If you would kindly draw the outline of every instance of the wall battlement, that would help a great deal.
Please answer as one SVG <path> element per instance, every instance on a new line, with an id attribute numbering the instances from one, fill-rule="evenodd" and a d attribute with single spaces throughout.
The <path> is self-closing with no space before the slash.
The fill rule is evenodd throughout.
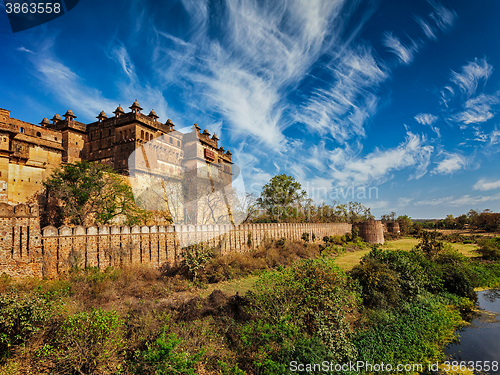
<path id="1" fill-rule="evenodd" d="M 110 266 L 119 267 L 128 264 L 149 264 L 156 267 L 166 263 L 173 264 L 181 261 L 184 247 L 196 243 L 205 243 L 224 255 L 233 252 L 246 252 L 260 245 L 265 238 L 272 239 L 286 238 L 290 240 L 300 240 L 303 233 L 314 233 L 319 240 L 322 236 L 342 235 L 351 231 L 351 224 L 341 223 L 302 224 L 288 223 L 273 224 L 221 225 L 134 226 L 64 227 L 57 228 L 50 226 L 40 229 L 37 206 L 22 204 L 16 206 L 0 203 L 0 273 L 4 272 L 15 277 L 54 277 L 69 270 L 72 266 L 106 268 Z"/>

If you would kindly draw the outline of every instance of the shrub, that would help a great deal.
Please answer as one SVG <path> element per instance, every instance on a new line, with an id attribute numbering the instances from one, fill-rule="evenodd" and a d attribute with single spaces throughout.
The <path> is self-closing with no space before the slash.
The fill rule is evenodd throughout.
<path id="1" fill-rule="evenodd" d="M 439 252 L 443 250 L 444 246 L 443 242 L 437 240 L 439 233 L 436 231 L 431 232 L 429 231 L 422 231 L 420 238 L 421 238 L 420 243 L 415 247 L 421 250 L 430 258 L 436 256 Z"/>
<path id="2" fill-rule="evenodd" d="M 52 343 L 46 344 L 43 352 L 39 355 L 47 357 L 55 362 L 58 373 L 72 373 L 99 374 L 114 373 L 122 368 L 123 352 L 125 346 L 124 331 L 124 323 L 115 310 L 107 312 L 100 309 L 94 309 L 90 312 L 81 312 L 67 317 L 56 331 Z"/>
<path id="3" fill-rule="evenodd" d="M 310 236 L 310 234 L 306 232 L 304 232 L 301 237 L 302 240 L 306 242 L 309 242 Z"/>
<path id="4" fill-rule="evenodd" d="M 500 259 L 500 236 L 495 238 L 483 238 L 478 240 L 479 250 L 480 254 L 486 259 L 495 260 Z"/>
<path id="5" fill-rule="evenodd" d="M 436 259 L 436 263 L 441 267 L 440 276 L 442 280 L 443 289 L 449 292 L 457 295 L 461 297 L 466 297 L 475 301 L 477 298 L 471 278 L 471 273 L 469 267 L 470 261 L 468 258 L 454 250 L 444 250 Z"/>
<path id="6" fill-rule="evenodd" d="M 184 258 L 181 264 L 186 267 L 189 271 L 192 276 L 194 281 L 196 281 L 198 274 L 210 261 L 214 257 L 214 253 L 212 249 L 206 246 L 201 245 L 197 244 L 187 248 L 184 253 Z"/>
<path id="7" fill-rule="evenodd" d="M 353 359 L 355 355 L 355 351 L 349 339 L 351 335 L 348 316 L 352 317 L 357 309 L 359 298 L 358 292 L 345 275 L 335 264 L 333 259 L 321 258 L 313 260 L 305 260 L 295 263 L 292 267 L 278 271 L 263 274 L 254 287 L 247 295 L 250 302 L 250 312 L 256 319 L 260 319 L 274 326 L 279 326 L 282 322 L 298 327 L 301 331 L 309 336 L 317 335 L 337 361 Z"/>
<path id="8" fill-rule="evenodd" d="M 367 258 L 362 260 L 360 264 L 356 266 L 352 269 L 350 274 L 354 279 L 358 281 L 362 288 L 362 296 L 364 304 L 369 307 L 376 308 L 386 308 L 396 304 L 402 298 L 403 294 L 401 287 L 401 280 L 397 272 L 391 269 L 387 264 L 383 263 L 376 259 L 372 258 Z"/>
<path id="9" fill-rule="evenodd" d="M 167 334 L 164 330 L 158 338 L 154 342 L 147 345 L 147 349 L 143 351 L 138 351 L 135 356 L 135 361 L 132 365 L 135 374 L 155 374 L 159 375 L 176 374 L 195 374 L 195 364 L 201 361 L 205 350 L 201 350 L 191 355 L 189 352 L 180 350 L 177 348 L 182 341 L 178 338 L 176 334 Z"/>
<path id="10" fill-rule="evenodd" d="M 372 311 L 370 318 L 372 325 L 367 329 L 358 331 L 355 338 L 355 343 L 359 354 L 357 360 L 370 363 L 421 363 L 443 360 L 442 346 L 454 339 L 454 330 L 462 323 L 458 310 L 445 306 L 450 302 L 446 301 L 441 302 L 439 297 L 426 293 L 410 303 L 405 303 L 399 307 L 383 310 Z"/>
<path id="11" fill-rule="evenodd" d="M 9 349 L 15 346 L 26 342 L 30 337 L 41 329 L 50 316 L 51 306 L 47 301 L 36 294 L 30 294 L 14 290 L 0 295 L 0 356 L 4 357 L 9 354 Z"/>

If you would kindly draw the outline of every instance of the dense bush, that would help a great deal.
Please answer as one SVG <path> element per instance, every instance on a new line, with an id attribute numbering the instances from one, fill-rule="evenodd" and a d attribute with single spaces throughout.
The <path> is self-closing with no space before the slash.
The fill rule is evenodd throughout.
<path id="1" fill-rule="evenodd" d="M 41 330 L 44 324 L 48 319 L 52 310 L 51 304 L 38 294 L 22 292 L 17 290 L 12 290 L 0 295 L 0 356 L 4 357 L 8 355 L 10 350 L 15 346 L 26 342 L 32 335 Z"/>
<path id="2" fill-rule="evenodd" d="M 439 233 L 436 231 L 422 231 L 420 234 L 420 242 L 417 246 L 417 248 L 424 252 L 427 256 L 431 258 L 435 256 L 445 248 L 443 242 L 437 240 Z"/>
<path id="3" fill-rule="evenodd" d="M 494 238 L 483 238 L 478 240 L 479 250 L 480 253 L 485 259 L 496 260 L 500 259 L 500 237 L 496 237 Z"/>
<path id="4" fill-rule="evenodd" d="M 43 347 L 39 355 L 54 362 L 58 373 L 65 374 L 79 373 L 84 374 L 108 374 L 115 373 L 123 368 L 123 358 L 125 345 L 124 330 L 124 323 L 116 311 L 104 311 L 100 309 L 94 309 L 90 312 L 81 312 L 68 316 L 55 330 L 54 334 Z"/>
<path id="5" fill-rule="evenodd" d="M 136 353 L 134 362 L 132 365 L 134 374 L 155 374 L 159 375 L 178 374 L 195 374 L 195 364 L 199 363 L 204 353 L 203 349 L 193 354 L 183 350 L 179 350 L 178 346 L 182 341 L 174 333 L 168 334 L 164 330 L 154 342 L 147 345 L 147 349 Z"/>
<path id="6" fill-rule="evenodd" d="M 422 296 L 409 303 L 403 303 L 400 307 L 371 311 L 370 316 L 371 325 L 365 330 L 359 330 L 354 340 L 358 353 L 357 360 L 372 363 L 423 363 L 430 361 L 443 360 L 442 345 L 454 340 L 454 328 L 461 324 L 461 317 L 459 312 L 446 306 L 446 302 L 441 302 L 439 297 L 424 293 Z"/>
<path id="7" fill-rule="evenodd" d="M 309 337 L 317 336 L 336 361 L 352 360 L 355 356 L 355 350 L 350 339 L 351 333 L 351 323 L 347 317 L 352 316 L 357 310 L 359 299 L 359 294 L 355 287 L 346 276 L 334 263 L 332 259 L 323 258 L 314 260 L 305 260 L 296 263 L 291 267 L 283 270 L 262 275 L 252 291 L 247 294 L 250 302 L 250 312 L 255 318 L 259 319 L 273 327 L 278 327 L 284 323 L 298 329 Z"/>

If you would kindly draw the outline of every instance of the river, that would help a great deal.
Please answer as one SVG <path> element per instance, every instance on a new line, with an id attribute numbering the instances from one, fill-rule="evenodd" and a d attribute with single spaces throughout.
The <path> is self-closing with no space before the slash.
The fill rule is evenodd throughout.
<path id="1" fill-rule="evenodd" d="M 477 293 L 479 306 L 481 310 L 473 319 L 471 324 L 460 330 L 460 342 L 455 343 L 448 346 L 445 352 L 449 361 L 466 361 L 468 366 L 474 366 L 477 370 L 480 365 L 484 371 L 486 365 L 490 367 L 488 374 L 500 374 L 500 289 L 483 290 Z M 479 370 L 474 373 L 481 373 Z"/>

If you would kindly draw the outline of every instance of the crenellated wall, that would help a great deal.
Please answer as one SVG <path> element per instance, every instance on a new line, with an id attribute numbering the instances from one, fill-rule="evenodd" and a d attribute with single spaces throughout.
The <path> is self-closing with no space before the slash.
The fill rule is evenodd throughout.
<path id="1" fill-rule="evenodd" d="M 43 267 L 43 254 L 38 212 L 37 206 L 30 206 L 23 204 L 12 206 L 2 202 L 0 205 L 0 274 L 4 272 L 12 276 L 42 276 L 44 272 Z"/>
<path id="2" fill-rule="evenodd" d="M 298 224 L 285 223 L 277 224 L 252 224 L 236 226 L 222 225 L 139 226 L 129 226 L 72 227 L 64 226 L 57 228 L 50 226 L 40 229 L 37 206 L 22 204 L 16 206 L 0 203 L 0 274 L 4 272 L 15 277 L 33 276 L 38 277 L 52 277 L 64 272 L 73 266 L 106 268 L 110 266 L 120 267 L 126 264 L 149 264 L 153 266 L 159 266 L 166 263 L 174 264 L 182 259 L 183 248 L 192 244 L 204 242 L 223 254 L 248 251 L 258 246 L 267 238 L 279 239 L 284 237 L 290 240 L 300 240 L 303 233 L 314 233 L 317 239 L 328 236 L 351 232 L 351 224 L 342 223 Z"/>

